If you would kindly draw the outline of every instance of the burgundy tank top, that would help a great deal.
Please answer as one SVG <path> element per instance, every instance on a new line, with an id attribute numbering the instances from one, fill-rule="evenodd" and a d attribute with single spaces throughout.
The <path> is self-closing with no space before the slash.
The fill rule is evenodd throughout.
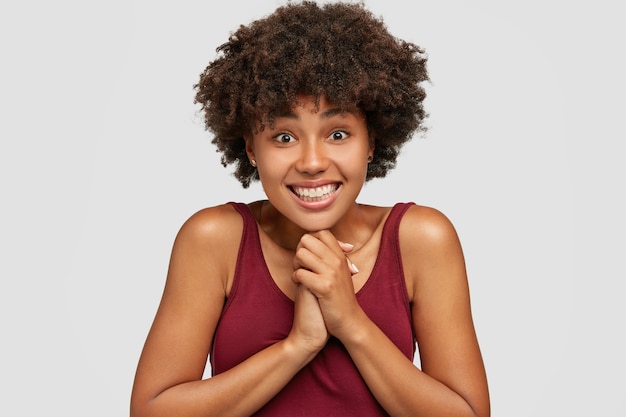
<path id="1" fill-rule="evenodd" d="M 210 358 L 212 374 L 216 375 L 233 367 L 259 351 L 287 337 L 292 325 L 294 304 L 278 287 L 272 278 L 263 256 L 256 221 L 248 206 L 242 203 L 230 203 L 241 214 L 244 224 L 232 289 L 224 308 L 216 330 Z M 254 415 L 259 416 L 336 416 L 349 417 L 387 416 L 368 388 L 344 347 L 337 339 L 331 337 L 326 345 L 311 362 L 296 375 L 287 386 Z M 366 313 L 391 340 L 409 359 L 413 360 L 416 346 L 413 331 L 406 285 L 403 273 L 398 238 L 398 228 L 402 216 L 412 203 L 398 203 L 392 209 L 384 224 L 377 258 L 371 274 L 364 285 L 356 294 L 358 302 Z"/>

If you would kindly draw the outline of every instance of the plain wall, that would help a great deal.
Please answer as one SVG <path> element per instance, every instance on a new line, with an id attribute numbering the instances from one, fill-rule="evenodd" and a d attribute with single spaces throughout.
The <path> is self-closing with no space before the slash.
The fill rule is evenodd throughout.
<path id="1" fill-rule="evenodd" d="M 258 184 L 245 191 L 221 165 L 193 102 L 193 83 L 232 29 L 272 11 L 279 1 L 177 1 L 35 1 L 0 5 L 0 111 L 0 182 L 1 186 L 0 251 L 0 377 L 3 382 L 0 415 L 126 416 L 135 366 L 162 292 L 172 242 L 182 222 L 200 208 L 229 201 L 251 201 L 264 197 Z M 389 205 L 397 201 L 412 201 L 441 209 L 456 225 L 466 254 L 475 322 L 488 373 L 494 416 L 626 416 L 623 376 L 626 372 L 623 292 L 624 216 L 624 78 L 623 41 L 626 35 L 616 2 L 526 1 L 522 2 L 369 0 L 366 5 L 383 18 L 393 33 L 426 48 L 432 82 L 428 87 L 429 133 L 410 142 L 388 178 L 367 183 L 359 200 L 365 203 Z"/>

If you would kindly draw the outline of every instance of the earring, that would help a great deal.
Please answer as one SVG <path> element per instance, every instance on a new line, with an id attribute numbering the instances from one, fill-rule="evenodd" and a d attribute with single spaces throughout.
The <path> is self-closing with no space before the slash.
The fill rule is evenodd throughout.
<path id="1" fill-rule="evenodd" d="M 256 168 L 257 164 L 255 159 L 251 159 L 250 162 L 251 165 Z"/>
<path id="2" fill-rule="evenodd" d="M 369 155 L 368 154 L 367 163 L 371 163 L 373 160 L 373 155 Z"/>

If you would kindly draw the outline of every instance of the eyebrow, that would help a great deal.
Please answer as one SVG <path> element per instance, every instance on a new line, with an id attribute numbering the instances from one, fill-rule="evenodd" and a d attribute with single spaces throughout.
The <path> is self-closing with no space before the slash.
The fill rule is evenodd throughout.
<path id="1" fill-rule="evenodd" d="M 339 108 L 331 108 L 321 113 L 321 117 L 326 119 L 345 113 L 346 111 Z M 287 111 L 289 112 L 281 113 L 277 114 L 277 117 L 282 117 L 292 119 L 299 119 L 298 115 L 291 111 Z"/>

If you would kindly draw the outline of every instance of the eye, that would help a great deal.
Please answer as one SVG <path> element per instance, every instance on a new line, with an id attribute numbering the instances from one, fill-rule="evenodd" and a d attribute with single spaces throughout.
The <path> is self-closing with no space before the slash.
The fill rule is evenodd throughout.
<path id="1" fill-rule="evenodd" d="M 282 132 L 274 136 L 274 140 L 282 144 L 285 144 L 290 143 L 295 141 L 295 138 L 290 134 L 288 133 Z"/>
<path id="2" fill-rule="evenodd" d="M 330 136 L 328 137 L 333 141 L 340 141 L 345 139 L 349 136 L 347 132 L 341 130 L 337 130 L 337 131 L 332 132 Z"/>

